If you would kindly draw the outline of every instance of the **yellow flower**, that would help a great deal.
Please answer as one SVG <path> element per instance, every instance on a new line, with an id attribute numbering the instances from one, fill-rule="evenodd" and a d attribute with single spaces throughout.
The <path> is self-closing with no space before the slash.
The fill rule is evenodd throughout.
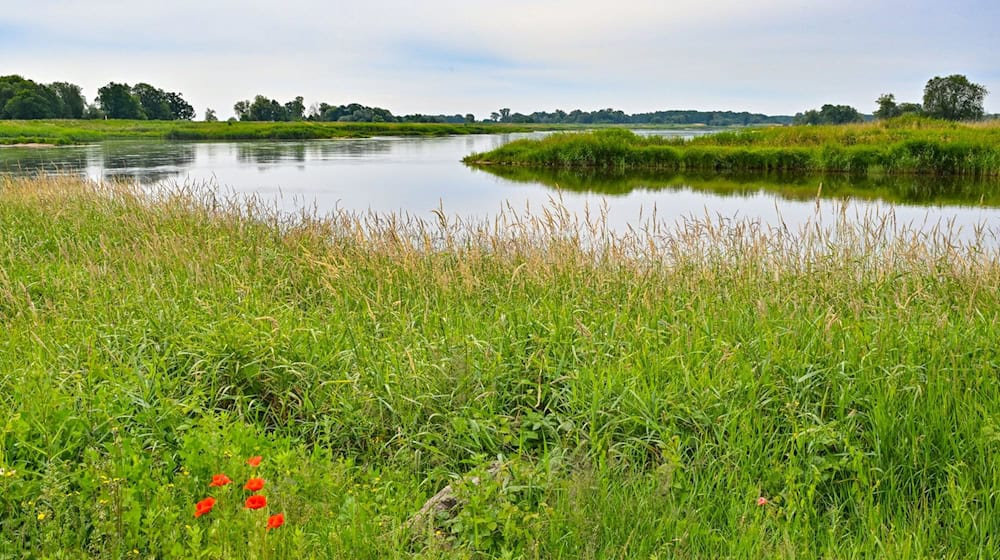
<path id="1" fill-rule="evenodd" d="M 43 512 L 39 512 L 37 515 L 37 520 L 40 521 L 44 520 L 46 516 L 47 515 Z"/>

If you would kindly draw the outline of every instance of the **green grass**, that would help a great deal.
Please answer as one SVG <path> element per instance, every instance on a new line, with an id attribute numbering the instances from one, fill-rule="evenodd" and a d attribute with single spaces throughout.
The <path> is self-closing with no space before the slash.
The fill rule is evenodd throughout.
<path id="1" fill-rule="evenodd" d="M 475 165 L 514 165 L 583 168 L 657 169 L 679 171 L 749 172 L 754 171 L 839 172 L 857 174 L 925 174 L 979 176 L 1000 176 L 1000 127 L 995 123 L 971 125 L 902 116 L 890 121 L 859 125 L 752 128 L 703 136 L 688 140 L 637 136 L 625 130 L 608 130 L 582 134 L 563 133 L 536 140 L 518 140 L 486 153 L 471 154 L 463 161 Z"/>
<path id="2" fill-rule="evenodd" d="M 797 232 L 726 221 L 652 226 L 625 237 L 551 206 L 536 216 L 507 213 L 488 223 L 347 214 L 289 217 L 247 200 L 229 200 L 199 189 L 142 195 L 132 187 L 44 177 L 0 182 L 0 557 L 103 558 L 452 558 L 987 558 L 1000 550 L 1000 346 L 1000 256 L 995 248 L 957 245 L 945 230 L 932 235 L 893 230 L 891 215 L 812 226 Z M 287 524 L 264 537 L 265 512 L 244 511 L 240 487 L 208 488 L 212 475 L 223 471 L 240 484 L 251 474 L 243 459 L 258 453 L 270 512 L 284 511 Z M 455 481 L 465 506 L 434 533 L 409 538 L 403 525 L 438 488 Z M 211 494 L 220 501 L 210 514 L 194 519 L 194 503 Z M 499 456 L 505 466 L 496 480 L 482 470 Z"/>
<path id="3" fill-rule="evenodd" d="M 528 131 L 541 128 L 529 125 L 486 124 L 378 123 L 260 122 L 215 122 L 100 120 L 46 120 L 8 121 L 0 120 L 0 144 L 36 143 L 62 145 L 96 142 L 104 140 L 136 138 L 181 140 L 241 140 L 322 139 L 347 137 L 396 136 L 431 136 Z"/>

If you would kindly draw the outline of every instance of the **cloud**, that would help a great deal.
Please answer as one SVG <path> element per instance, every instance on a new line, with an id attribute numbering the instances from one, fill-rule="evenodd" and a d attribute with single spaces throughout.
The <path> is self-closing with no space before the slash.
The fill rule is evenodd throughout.
<path id="1" fill-rule="evenodd" d="M 828 103 L 848 103 L 870 112 L 878 95 L 891 90 L 900 99 L 919 100 L 924 82 L 935 74 L 964 73 L 1000 95 L 992 23 L 1000 18 L 1000 8 L 984 0 L 937 4 L 922 0 L 907 2 L 746 0 L 634 0 L 612 3 L 583 0 L 509 0 L 501 4 L 450 0 L 341 2 L 290 0 L 285 2 L 180 0 L 140 5 L 116 0 L 34 0 L 32 10 L 4 10 L 0 20 L 0 50 L 5 72 L 15 71 L 42 81 L 69 80 L 81 84 L 90 95 L 107 81 L 145 81 L 183 93 L 200 109 L 210 105 L 226 117 L 234 101 L 261 93 L 284 100 L 302 94 L 308 102 L 358 102 L 385 106 L 397 113 L 477 113 L 480 117 L 503 105 L 525 113 L 536 109 L 617 107 L 629 111 L 681 108 L 750 110 L 786 114 Z M 1000 105 L 988 97 L 987 108 L 998 112 Z"/>

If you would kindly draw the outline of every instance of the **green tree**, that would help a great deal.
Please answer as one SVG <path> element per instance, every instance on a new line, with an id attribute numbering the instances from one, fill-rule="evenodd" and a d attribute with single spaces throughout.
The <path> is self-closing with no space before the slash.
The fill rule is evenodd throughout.
<path id="1" fill-rule="evenodd" d="M 61 110 L 60 117 L 64 118 L 77 119 L 83 118 L 86 107 L 86 101 L 83 95 L 80 86 L 70 83 L 64 82 L 55 82 L 47 86 L 58 98 L 60 102 Z"/>
<path id="2" fill-rule="evenodd" d="M 206 108 L 204 119 L 205 122 L 217 122 L 218 118 L 215 110 L 210 108 Z"/>
<path id="3" fill-rule="evenodd" d="M 878 108 L 874 113 L 875 118 L 880 119 L 889 119 L 900 115 L 901 113 L 895 99 L 894 94 L 882 94 L 876 101 Z"/>
<path id="4" fill-rule="evenodd" d="M 111 82 L 98 90 L 98 100 L 102 110 L 108 118 L 117 119 L 145 119 L 146 115 L 138 97 L 132 93 L 132 88 L 127 84 L 122 84 Z"/>
<path id="5" fill-rule="evenodd" d="M 166 92 L 147 83 L 139 83 L 132 87 L 131 92 L 138 100 L 146 117 L 151 120 L 172 120 L 172 115 Z"/>
<path id="6" fill-rule="evenodd" d="M 927 82 L 924 91 L 923 106 L 926 113 L 932 117 L 950 120 L 978 120 L 983 118 L 984 114 L 983 102 L 988 91 L 984 86 L 970 82 L 964 75 L 957 74 L 945 77 L 934 77 Z"/>
<path id="7" fill-rule="evenodd" d="M 246 100 L 242 100 L 235 103 L 233 108 L 236 116 L 241 121 L 245 120 L 249 120 L 249 112 L 250 102 Z"/>
<path id="8" fill-rule="evenodd" d="M 845 124 L 849 123 L 862 122 L 863 118 L 859 112 L 853 107 L 845 105 L 840 105 L 824 104 L 819 111 L 815 110 L 811 110 L 796 115 L 793 120 L 793 124 L 815 125 L 828 124 Z"/>
<path id="9" fill-rule="evenodd" d="M 165 97 L 170 108 L 171 118 L 174 120 L 192 120 L 195 115 L 195 110 L 179 93 L 173 92 L 168 92 Z"/>
<path id="10" fill-rule="evenodd" d="M 297 96 L 295 99 L 284 104 L 284 108 L 286 116 L 286 120 L 302 120 L 304 117 L 305 108 L 303 96 Z"/>
<path id="11" fill-rule="evenodd" d="M 3 108 L 3 111 L 9 119 L 41 119 L 52 118 L 57 116 L 54 112 L 50 101 L 35 91 L 27 89 L 21 89 L 14 96 L 7 101 Z"/>

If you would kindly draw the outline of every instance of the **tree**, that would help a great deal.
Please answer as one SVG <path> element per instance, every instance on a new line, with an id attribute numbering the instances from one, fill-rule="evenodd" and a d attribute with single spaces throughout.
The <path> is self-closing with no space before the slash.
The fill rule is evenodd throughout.
<path id="1" fill-rule="evenodd" d="M 49 101 L 44 97 L 36 92 L 27 89 L 23 89 L 17 92 L 4 106 L 3 111 L 7 117 L 13 119 L 40 119 L 51 118 L 56 116 Z"/>
<path id="2" fill-rule="evenodd" d="M 166 93 L 166 99 L 170 109 L 171 118 L 174 120 L 192 120 L 195 115 L 194 108 L 182 97 L 180 93 L 172 92 Z"/>
<path id="3" fill-rule="evenodd" d="M 901 115 L 899 108 L 896 104 L 894 94 L 882 94 L 876 101 L 878 108 L 874 113 L 875 118 L 880 119 L 888 119 Z"/>
<path id="4" fill-rule="evenodd" d="M 474 123 L 475 121 L 475 115 L 471 113 L 464 115 L 464 121 L 467 123 Z"/>
<path id="5" fill-rule="evenodd" d="M 86 101 L 83 95 L 80 86 L 70 83 L 64 82 L 56 82 L 48 85 L 48 88 L 59 98 L 61 109 L 60 115 L 62 118 L 79 119 L 83 118 L 86 107 Z"/>
<path id="6" fill-rule="evenodd" d="M 132 87 L 132 93 L 138 100 L 147 119 L 154 120 L 172 120 L 172 115 L 166 93 L 163 90 L 146 83 L 139 83 Z"/>
<path id="7" fill-rule="evenodd" d="M 861 115 L 853 106 L 841 105 L 824 104 L 819 111 L 811 110 L 796 115 L 793 120 L 793 124 L 815 125 L 826 124 L 844 124 L 864 121 Z"/>
<path id="8" fill-rule="evenodd" d="M 132 88 L 127 84 L 120 84 L 112 82 L 98 90 L 98 100 L 102 110 L 108 118 L 117 119 L 145 119 L 146 117 L 139 99 L 132 92 Z"/>
<path id="9" fill-rule="evenodd" d="M 510 115 L 511 109 L 509 108 L 502 108 L 499 110 L 500 116 L 500 122 L 506 122 L 508 119 Z"/>
<path id="10" fill-rule="evenodd" d="M 218 118 L 215 111 L 210 108 L 206 108 L 204 119 L 205 122 L 217 122 Z"/>
<path id="11" fill-rule="evenodd" d="M 249 112 L 250 102 L 246 100 L 242 100 L 235 103 L 233 108 L 237 118 L 242 121 L 245 120 L 249 120 Z"/>
<path id="12" fill-rule="evenodd" d="M 988 91 L 984 86 L 970 82 L 964 75 L 955 74 L 947 77 L 935 77 L 929 80 L 924 88 L 923 106 L 926 113 L 932 117 L 950 120 L 978 120 L 983 118 L 984 114 L 983 101 Z"/>
<path id="13" fill-rule="evenodd" d="M 303 96 L 297 96 L 295 99 L 284 104 L 284 108 L 286 116 L 286 120 L 302 120 L 304 117 L 305 108 Z"/>

